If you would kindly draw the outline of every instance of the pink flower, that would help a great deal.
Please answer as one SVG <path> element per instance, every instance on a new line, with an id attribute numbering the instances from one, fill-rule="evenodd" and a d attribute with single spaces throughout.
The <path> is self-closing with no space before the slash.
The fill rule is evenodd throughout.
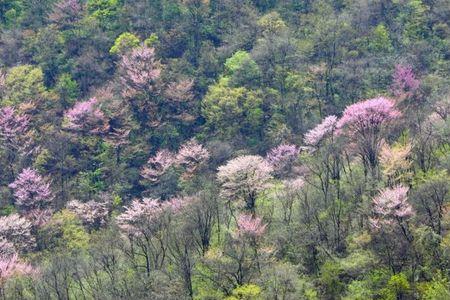
<path id="1" fill-rule="evenodd" d="M 254 238 L 261 237 L 265 232 L 266 228 L 266 224 L 263 224 L 261 218 L 247 214 L 242 214 L 238 216 L 237 225 L 237 236 L 240 237 L 249 237 Z"/>
<path id="2" fill-rule="evenodd" d="M 269 183 L 272 178 L 271 172 L 273 171 L 272 166 L 260 156 L 246 155 L 231 159 L 226 165 L 218 167 L 218 179 L 221 186 L 221 194 L 222 196 L 231 200 L 244 200 L 248 209 L 253 209 L 257 194 L 269 187 Z"/>
<path id="3" fill-rule="evenodd" d="M 170 83 L 165 91 L 165 96 L 170 100 L 176 102 L 186 102 L 190 101 L 194 98 L 194 94 L 192 92 L 193 82 L 192 78 L 188 80 L 182 80 L 174 83 Z"/>
<path id="4" fill-rule="evenodd" d="M 372 225 L 376 225 L 376 227 L 380 227 L 382 225 L 392 225 L 394 220 L 399 219 L 404 219 L 413 216 L 414 212 L 412 206 L 409 204 L 407 195 L 409 188 L 401 185 L 397 185 L 396 187 L 383 189 L 373 200 L 373 210 L 376 216 L 372 221 Z"/>
<path id="5" fill-rule="evenodd" d="M 68 24 L 76 22 L 82 18 L 83 6 L 80 0 L 63 0 L 58 2 L 54 5 L 52 13 L 49 15 L 49 19 L 54 22 L 60 25 Z"/>
<path id="6" fill-rule="evenodd" d="M 18 114 L 13 107 L 4 107 L 0 109 L 0 146 L 1 148 L 5 147 L 11 150 L 16 151 L 23 151 L 30 143 L 30 139 L 27 135 L 29 124 L 29 117 L 25 115 Z"/>
<path id="7" fill-rule="evenodd" d="M 102 226 L 106 224 L 106 221 L 109 214 L 110 210 L 108 203 L 104 202 L 97 202 L 92 200 L 84 203 L 80 202 L 76 200 L 72 200 L 67 204 L 67 208 L 78 216 L 84 225 L 93 228 L 97 228 Z"/>
<path id="8" fill-rule="evenodd" d="M 397 97 L 406 94 L 413 94 L 419 87 L 421 81 L 417 80 L 411 66 L 407 65 L 396 64 L 393 76 L 393 80 L 391 88 L 393 94 Z"/>
<path id="9" fill-rule="evenodd" d="M 53 212 L 53 210 L 49 209 L 42 209 L 36 208 L 38 209 L 33 209 L 26 213 L 25 216 L 32 224 L 33 226 L 37 227 L 41 227 L 48 223 L 50 220 L 52 216 Z"/>
<path id="10" fill-rule="evenodd" d="M 75 104 L 73 108 L 68 110 L 65 115 L 67 122 L 66 128 L 76 131 L 83 131 L 93 133 L 101 133 L 106 132 L 109 128 L 106 118 L 104 114 L 101 110 L 97 108 L 98 100 L 94 97 L 87 101 L 79 102 Z"/>
<path id="11" fill-rule="evenodd" d="M 167 201 L 160 201 L 150 198 L 145 198 L 141 200 L 135 200 L 127 207 L 125 207 L 125 211 L 116 218 L 116 221 L 119 227 L 125 232 L 130 235 L 139 236 L 144 232 L 156 230 L 162 226 L 166 221 L 165 216 L 178 213 L 185 207 L 191 203 L 193 198 L 189 197 L 175 197 Z"/>
<path id="12" fill-rule="evenodd" d="M 12 276 L 17 275 L 30 275 L 36 272 L 35 271 L 34 268 L 30 265 L 19 261 L 17 253 L 12 254 L 14 255 L 4 257 L 0 257 L 0 282 L 2 283 Z"/>
<path id="13" fill-rule="evenodd" d="M 14 196 L 16 200 L 16 204 L 21 207 L 25 210 L 29 210 L 35 208 L 40 208 L 50 203 L 53 199 L 53 195 L 50 187 L 50 183 L 46 180 L 34 169 L 26 168 L 20 173 L 14 182 L 8 186 L 14 190 Z"/>
<path id="14" fill-rule="evenodd" d="M 337 123 L 337 117 L 333 115 L 327 117 L 318 125 L 317 126 L 306 133 L 304 139 L 305 144 L 312 146 L 316 146 L 327 136 L 331 134 L 335 131 Z"/>
<path id="15" fill-rule="evenodd" d="M 291 170 L 292 166 L 297 159 L 300 152 L 299 148 L 295 145 L 289 144 L 282 144 L 274 148 L 269 151 L 266 158 L 269 163 L 278 174 L 282 174 L 287 173 Z"/>
<path id="16" fill-rule="evenodd" d="M 382 131 L 387 123 L 399 117 L 401 114 L 395 107 L 394 101 L 383 97 L 380 97 L 363 101 L 351 105 L 346 108 L 341 119 L 336 123 L 340 134 L 345 133 L 351 138 L 350 142 L 356 143 L 356 150 L 363 159 L 365 167 L 370 167 L 373 171 L 378 164 L 379 151 L 381 146 Z"/>
<path id="17" fill-rule="evenodd" d="M 206 149 L 194 139 L 192 139 L 181 146 L 176 157 L 177 163 L 182 166 L 186 169 L 187 174 L 192 174 L 196 171 L 198 167 L 205 163 L 209 158 L 210 155 L 207 149 Z"/>
<path id="18" fill-rule="evenodd" d="M 26 252 L 35 246 L 35 240 L 31 233 L 32 225 L 27 219 L 22 217 L 17 214 L 11 214 L 11 215 L 0 217 L 0 238 L 6 239 L 8 242 L 12 243 L 17 250 Z"/>
<path id="19" fill-rule="evenodd" d="M 174 164 L 176 160 L 173 153 L 168 150 L 163 150 L 157 151 L 156 155 L 149 158 L 146 165 L 141 171 L 141 176 L 146 179 L 153 183 L 158 182 L 161 176 Z"/>
<path id="20" fill-rule="evenodd" d="M 397 118 L 402 114 L 397 109 L 396 111 L 394 101 L 383 97 L 376 98 L 358 102 L 349 106 L 345 109 L 342 118 L 337 122 L 337 127 L 340 128 L 348 127 L 353 134 L 363 134 L 369 130 L 375 130 L 385 123 Z"/>
<path id="21" fill-rule="evenodd" d="M 161 74 L 161 64 L 156 58 L 155 49 L 145 46 L 132 49 L 132 51 L 123 55 L 119 67 L 121 75 L 120 79 L 125 89 L 123 92 L 124 96 L 131 97 L 139 93 L 158 92 L 159 86 L 157 82 Z"/>
<path id="22" fill-rule="evenodd" d="M 297 178 L 283 181 L 283 183 L 286 189 L 292 192 L 298 192 L 302 190 L 305 184 L 305 182 L 303 178 L 301 177 L 299 177 Z"/>

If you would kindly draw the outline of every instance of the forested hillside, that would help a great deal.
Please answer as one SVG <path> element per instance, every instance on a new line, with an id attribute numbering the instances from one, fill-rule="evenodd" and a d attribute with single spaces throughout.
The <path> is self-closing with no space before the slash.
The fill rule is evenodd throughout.
<path id="1" fill-rule="evenodd" d="M 0 299 L 225 299 L 229 300 L 290 299 L 387 299 L 450 300 L 450 0 L 0 0 Z"/>

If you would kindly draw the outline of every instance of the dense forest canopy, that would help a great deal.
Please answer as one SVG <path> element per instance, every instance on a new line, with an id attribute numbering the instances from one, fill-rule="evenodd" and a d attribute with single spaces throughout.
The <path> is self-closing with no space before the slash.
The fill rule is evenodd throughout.
<path id="1" fill-rule="evenodd" d="M 0 0 L 0 299 L 346 299 L 450 299 L 450 0 L 12 0 Z"/>

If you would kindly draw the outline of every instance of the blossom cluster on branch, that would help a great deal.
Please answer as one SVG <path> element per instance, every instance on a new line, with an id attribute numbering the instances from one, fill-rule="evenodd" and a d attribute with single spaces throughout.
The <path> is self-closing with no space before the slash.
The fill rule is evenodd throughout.
<path id="1" fill-rule="evenodd" d="M 176 213 L 191 202 L 191 197 L 175 197 L 167 201 L 160 201 L 156 199 L 149 198 L 145 198 L 141 200 L 133 200 L 129 206 L 125 207 L 125 211 L 116 218 L 116 221 L 119 227 L 125 232 L 130 235 L 141 235 L 143 231 L 150 230 L 157 230 L 165 220 L 163 218 L 165 214 Z"/>
<path id="2" fill-rule="evenodd" d="M 373 210 L 375 217 L 370 220 L 371 224 L 374 228 L 378 229 L 384 225 L 393 226 L 396 222 L 401 221 L 414 215 L 414 211 L 411 205 L 408 201 L 408 192 L 409 188 L 401 185 L 398 185 L 392 188 L 386 188 L 380 191 L 380 192 L 377 196 L 373 198 Z"/>
<path id="3" fill-rule="evenodd" d="M 269 163 L 272 167 L 275 173 L 281 175 L 289 173 L 291 170 L 300 153 L 300 149 L 296 145 L 290 144 L 282 144 L 270 150 L 267 154 L 266 158 Z"/>
<path id="4" fill-rule="evenodd" d="M 26 252 L 32 249 L 35 245 L 35 239 L 31 232 L 32 228 L 32 224 L 25 218 L 17 214 L 11 214 L 7 216 L 0 217 L 0 237 L 13 244 L 16 250 L 23 252 Z"/>
<path id="5" fill-rule="evenodd" d="M 270 186 L 270 181 L 272 177 L 273 168 L 269 163 L 260 156 L 252 155 L 244 155 L 231 160 L 226 164 L 218 168 L 218 179 L 221 186 L 221 195 L 225 198 L 232 200 L 244 200 L 247 209 L 253 210 L 258 193 L 264 190 Z"/>
<path id="6" fill-rule="evenodd" d="M 99 202 L 92 200 L 84 203 L 77 200 L 73 200 L 67 203 L 67 208 L 75 214 L 82 222 L 86 226 L 90 228 L 98 228 L 105 225 L 110 211 L 110 207 L 108 203 L 104 202 Z"/>
<path id="7" fill-rule="evenodd" d="M 404 95 L 411 95 L 418 89 L 420 85 L 420 81 L 416 77 L 414 72 L 411 66 L 407 65 L 397 64 L 394 71 L 391 89 L 393 94 L 398 97 Z"/>
<path id="8" fill-rule="evenodd" d="M 307 132 L 304 137 L 304 141 L 306 145 L 312 146 L 316 146 L 325 138 L 336 130 L 337 122 L 337 117 L 333 115 L 326 117 L 322 122 L 312 129 Z"/>
<path id="9" fill-rule="evenodd" d="M 6 256 L 0 256 L 0 286 L 9 278 L 15 275 L 31 275 L 35 273 L 35 269 L 30 265 L 26 263 L 21 262 L 18 257 L 18 253 L 14 253 L 14 254 Z"/>
<path id="10" fill-rule="evenodd" d="M 153 156 L 149 158 L 146 165 L 141 169 L 141 176 L 145 179 L 152 183 L 157 183 L 162 175 L 163 176 L 169 168 L 175 165 L 182 167 L 185 171 L 185 177 L 192 176 L 198 169 L 200 167 L 206 163 L 210 156 L 209 151 L 194 139 L 193 139 L 180 146 L 177 154 L 175 154 L 166 149 L 160 150 Z"/>
<path id="11" fill-rule="evenodd" d="M 266 224 L 263 223 L 261 218 L 250 214 L 243 213 L 238 216 L 237 222 L 237 226 L 236 237 L 245 238 L 252 238 L 252 239 L 261 237 L 265 232 L 266 228 Z"/>
<path id="12" fill-rule="evenodd" d="M 75 131 L 87 132 L 95 134 L 104 133 L 109 129 L 109 125 L 105 115 L 98 107 L 98 99 L 94 97 L 88 100 L 76 103 L 73 108 L 68 110 L 65 115 L 67 121 L 66 128 Z"/>
<path id="13" fill-rule="evenodd" d="M 20 173 L 14 182 L 8 186 L 14 190 L 14 195 L 16 204 L 24 210 L 28 211 L 33 209 L 42 208 L 49 204 L 53 199 L 53 194 L 51 190 L 49 181 L 44 178 L 35 170 L 30 168 L 26 168 Z"/>
<path id="14" fill-rule="evenodd" d="M 156 58 L 155 48 L 144 46 L 133 48 L 130 52 L 123 55 L 119 65 L 121 75 L 120 79 L 124 88 L 123 94 L 128 97 L 132 97 L 139 93 L 159 93 L 160 86 L 157 81 L 159 80 L 161 73 L 161 64 Z"/>

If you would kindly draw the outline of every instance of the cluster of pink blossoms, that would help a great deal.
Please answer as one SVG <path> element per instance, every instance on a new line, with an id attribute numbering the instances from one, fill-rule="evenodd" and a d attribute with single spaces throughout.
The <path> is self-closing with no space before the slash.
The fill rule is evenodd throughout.
<path id="1" fill-rule="evenodd" d="M 237 226 L 236 237 L 244 238 L 248 237 L 249 238 L 258 238 L 262 236 L 265 232 L 266 228 L 266 224 L 263 223 L 261 218 L 250 214 L 239 214 L 237 221 Z"/>
<path id="2" fill-rule="evenodd" d="M 151 182 L 154 183 L 158 182 L 161 176 L 164 175 L 171 166 L 176 165 L 183 167 L 185 170 L 186 175 L 191 175 L 202 165 L 208 160 L 210 155 L 207 149 L 206 149 L 194 139 L 192 139 L 181 146 L 177 154 L 175 154 L 165 149 L 159 151 L 153 156 L 149 158 L 146 165 L 141 169 L 141 176 Z"/>
<path id="3" fill-rule="evenodd" d="M 378 196 L 373 199 L 373 212 L 375 213 L 375 217 L 371 219 L 371 223 L 374 228 L 379 228 L 383 225 L 393 225 L 395 221 L 403 220 L 404 219 L 413 216 L 414 212 L 412 207 L 409 203 L 407 194 L 409 189 L 407 187 L 400 185 L 391 188 L 387 188 L 381 191 Z"/>
<path id="4" fill-rule="evenodd" d="M 23 135 L 28 129 L 29 121 L 29 117 L 25 115 L 19 115 L 13 107 L 4 107 L 0 109 L 0 140 L 7 141 L 14 139 L 18 136 Z"/>
<path id="5" fill-rule="evenodd" d="M 20 173 L 14 182 L 8 186 L 14 190 L 14 196 L 16 200 L 16 204 L 25 210 L 30 210 L 36 208 L 41 208 L 53 200 L 53 195 L 50 187 L 50 183 L 45 179 L 35 170 L 30 168 L 26 168 Z"/>
<path id="6" fill-rule="evenodd" d="M 405 94 L 412 94 L 418 89 L 420 85 L 420 81 L 416 77 L 413 71 L 411 66 L 406 65 L 396 64 L 393 76 L 393 80 L 391 88 L 393 94 L 398 97 Z"/>
<path id="7" fill-rule="evenodd" d="M 161 176 L 173 165 L 175 161 L 174 154 L 168 150 L 164 149 L 159 151 L 153 156 L 149 158 L 146 164 L 141 171 L 141 176 L 146 179 L 153 183 L 158 182 Z"/>
<path id="8" fill-rule="evenodd" d="M 176 163 L 185 168 L 188 174 L 193 174 L 199 166 L 200 166 L 209 159 L 210 155 L 207 149 L 206 149 L 194 139 L 192 139 L 181 146 L 176 157 Z"/>
<path id="9" fill-rule="evenodd" d="M 55 23 L 62 25 L 66 23 L 72 23 L 78 21 L 82 16 L 83 9 L 83 5 L 80 0 L 63 0 L 58 2 L 54 5 L 52 13 L 49 16 L 49 20 Z"/>
<path id="10" fill-rule="evenodd" d="M 269 187 L 269 182 L 272 178 L 273 167 L 265 160 L 262 157 L 254 155 L 243 155 L 245 156 L 240 156 L 231 160 L 226 164 L 218 168 L 218 179 L 222 187 L 221 193 L 225 198 L 229 198 L 235 200 L 241 198 L 245 200 L 249 197 L 254 198 L 257 193 Z"/>
<path id="11" fill-rule="evenodd" d="M 125 211 L 116 218 L 116 222 L 121 229 L 128 234 L 133 235 L 141 235 L 141 228 L 150 229 L 156 226 L 156 228 L 164 221 L 163 218 L 166 214 L 174 213 L 178 213 L 182 208 L 191 203 L 192 198 L 188 197 L 175 197 L 167 201 L 160 201 L 156 199 L 149 198 L 145 198 L 141 200 L 135 200 L 127 207 L 125 207 Z"/>
<path id="12" fill-rule="evenodd" d="M 349 106 L 344 110 L 342 118 L 338 121 L 337 126 L 340 129 L 346 127 L 348 127 L 353 135 L 364 134 L 370 131 L 377 131 L 383 123 L 398 118 L 401 114 L 395 107 L 395 103 L 393 100 L 382 97 L 378 97 L 353 104 Z"/>
<path id="13" fill-rule="evenodd" d="M 104 202 L 98 202 L 93 200 L 83 203 L 77 200 L 73 200 L 67 203 L 67 208 L 78 216 L 85 226 L 93 228 L 97 228 L 106 224 L 107 218 L 109 214 L 110 210 L 108 203 Z"/>
<path id="14" fill-rule="evenodd" d="M 306 145 L 313 146 L 317 146 L 323 139 L 331 134 L 336 130 L 337 122 L 337 117 L 333 115 L 326 117 L 323 121 L 314 128 L 310 130 L 305 134 L 304 141 Z"/>
<path id="15" fill-rule="evenodd" d="M 274 148 L 269 151 L 266 157 L 266 159 L 273 168 L 275 172 L 279 174 L 283 174 L 289 172 L 293 165 L 296 160 L 297 160 L 300 153 L 300 149 L 296 145 L 288 144 L 282 144 Z"/>
<path id="16" fill-rule="evenodd" d="M 123 56 L 119 66 L 121 74 L 121 80 L 124 87 L 124 96 L 133 96 L 140 92 L 159 92 L 158 90 L 159 86 L 156 81 L 160 78 L 161 72 L 161 64 L 156 58 L 155 49 L 147 46 L 143 46 L 132 49 L 131 52 Z"/>
<path id="17" fill-rule="evenodd" d="M 36 272 L 34 268 L 30 265 L 19 261 L 18 254 L 14 252 L 14 254 L 6 256 L 0 256 L 0 286 L 9 278 L 15 275 L 31 275 Z"/>
<path id="18" fill-rule="evenodd" d="M 0 239 L 3 239 L 14 245 L 14 248 L 21 252 L 26 252 L 32 249 L 35 245 L 35 239 L 31 232 L 32 228 L 32 224 L 25 218 L 17 214 L 11 214 L 7 216 L 0 217 Z"/>
<path id="19" fill-rule="evenodd" d="M 103 112 L 97 107 L 98 103 L 97 99 L 94 97 L 88 100 L 76 103 L 73 108 L 69 109 L 66 113 L 65 116 L 67 120 L 67 124 L 66 127 L 71 130 L 89 132 L 95 134 L 102 133 L 108 130 L 109 127 L 108 122 Z"/>

